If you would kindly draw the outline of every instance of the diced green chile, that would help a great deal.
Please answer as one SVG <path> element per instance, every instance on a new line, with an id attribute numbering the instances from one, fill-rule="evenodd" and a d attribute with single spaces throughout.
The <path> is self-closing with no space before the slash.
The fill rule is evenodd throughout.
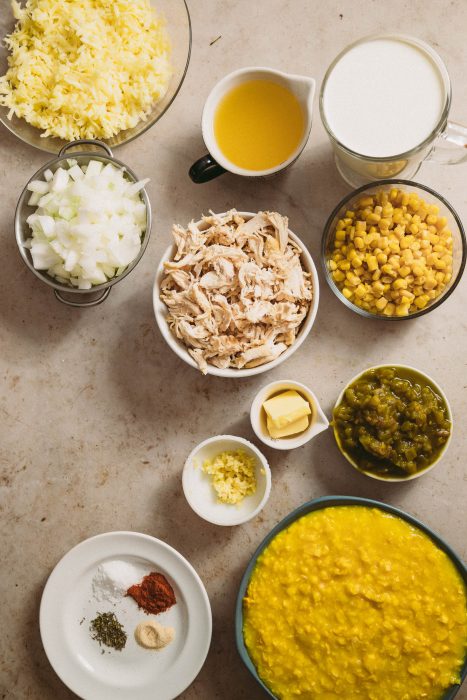
<path id="1" fill-rule="evenodd" d="M 381 476 L 409 476 L 427 468 L 435 461 L 450 436 L 451 425 L 446 404 L 420 374 L 404 368 L 385 367 L 367 371 L 346 390 L 341 403 L 334 409 L 333 422 L 342 449 L 354 460 L 361 470 L 376 473 Z"/>

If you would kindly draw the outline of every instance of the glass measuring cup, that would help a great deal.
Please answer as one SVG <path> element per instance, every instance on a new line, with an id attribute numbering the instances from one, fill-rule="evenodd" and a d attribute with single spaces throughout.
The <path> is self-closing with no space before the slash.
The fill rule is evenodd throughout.
<path id="1" fill-rule="evenodd" d="M 459 163 L 467 160 L 467 127 L 448 120 L 451 103 L 451 83 L 446 67 L 437 53 L 426 43 L 419 39 L 399 34 L 375 34 L 363 38 L 347 46 L 333 61 L 325 74 L 320 93 L 320 113 L 323 124 L 333 147 L 336 166 L 343 179 L 354 188 L 368 182 L 383 179 L 397 177 L 412 179 L 424 161 L 451 164 Z M 374 40 L 395 40 L 415 48 L 427 57 L 437 70 L 443 88 L 443 105 L 438 121 L 427 137 L 409 150 L 391 155 L 375 156 L 359 153 L 337 137 L 330 126 L 325 107 L 325 94 L 329 79 L 339 61 L 351 50 Z M 359 100 L 354 107 L 360 110 L 365 110 L 364 100 Z M 389 99 L 387 109 L 391 108 Z M 410 78 L 408 65 L 408 80 Z"/>

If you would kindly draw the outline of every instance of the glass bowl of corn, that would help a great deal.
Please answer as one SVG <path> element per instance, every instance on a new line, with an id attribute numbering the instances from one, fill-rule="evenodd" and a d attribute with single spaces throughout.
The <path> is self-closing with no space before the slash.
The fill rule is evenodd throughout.
<path id="1" fill-rule="evenodd" d="M 465 267 L 467 250 L 466 236 L 460 218 L 449 202 L 429 187 L 410 181 L 395 179 L 389 179 L 360 187 L 349 194 L 337 205 L 328 219 L 323 233 L 321 257 L 326 279 L 333 292 L 349 308 L 363 316 L 391 321 L 418 317 L 438 307 L 454 290 L 460 280 Z"/>

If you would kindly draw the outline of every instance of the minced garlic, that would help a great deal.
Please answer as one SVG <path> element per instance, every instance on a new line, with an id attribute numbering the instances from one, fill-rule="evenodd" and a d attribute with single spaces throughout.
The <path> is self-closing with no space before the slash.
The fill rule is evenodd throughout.
<path id="1" fill-rule="evenodd" d="M 81 138 L 109 138 L 145 119 L 153 106 L 166 92 L 172 73 L 170 63 L 170 44 L 164 22 L 155 12 L 148 0 L 28 0 L 24 6 L 13 0 L 12 5 L 17 24 L 12 34 L 6 37 L 5 43 L 9 50 L 7 74 L 0 78 L 0 104 L 10 109 L 9 118 L 15 115 L 45 132 L 41 136 L 54 136 L 68 141 Z"/>
<path id="2" fill-rule="evenodd" d="M 242 450 L 226 451 L 219 454 L 211 460 L 205 460 L 203 463 L 203 471 L 212 477 L 212 485 L 220 502 L 228 504 L 238 504 L 247 496 L 253 494 L 256 490 L 256 476 L 255 472 L 256 462 L 255 458 L 247 454 Z"/>

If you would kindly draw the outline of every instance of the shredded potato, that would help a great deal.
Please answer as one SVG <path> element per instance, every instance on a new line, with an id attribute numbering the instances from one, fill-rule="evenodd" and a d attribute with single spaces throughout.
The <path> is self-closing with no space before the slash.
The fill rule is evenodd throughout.
<path id="1" fill-rule="evenodd" d="M 14 32 L 4 40 L 10 51 L 8 72 L 0 80 L 0 104 L 9 108 L 9 119 L 15 114 L 45 132 L 41 136 L 54 136 L 68 141 L 80 138 L 109 138 L 145 119 L 153 106 L 166 92 L 171 77 L 170 45 L 164 21 L 156 15 L 148 0 L 28 0 L 23 8 L 14 0 L 12 4 L 17 23 Z"/>

